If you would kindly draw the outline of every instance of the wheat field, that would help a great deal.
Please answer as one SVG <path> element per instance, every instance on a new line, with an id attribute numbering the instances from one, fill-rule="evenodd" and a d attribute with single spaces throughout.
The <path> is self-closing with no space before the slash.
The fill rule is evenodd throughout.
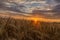
<path id="1" fill-rule="evenodd" d="M 60 40 L 60 23 L 58 22 L 42 22 L 38 21 L 37 24 L 34 24 L 34 21 L 30 20 L 32 21 L 29 20 L 26 20 L 22 19 L 24 20 L 20 19 L 22 20 L 17 19 L 9 18 L 11 17 L 7 18 L 4 18 L 0 17 L 0 40 Z"/>

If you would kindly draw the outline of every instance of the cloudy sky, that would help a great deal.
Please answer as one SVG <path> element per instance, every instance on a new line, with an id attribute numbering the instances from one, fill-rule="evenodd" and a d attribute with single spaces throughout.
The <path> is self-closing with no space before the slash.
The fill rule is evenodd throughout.
<path id="1" fill-rule="evenodd" d="M 30 13 L 30 12 L 33 12 L 31 10 L 33 10 L 33 9 L 38 7 L 38 10 L 40 8 L 40 10 L 42 10 L 42 11 L 45 10 L 46 11 L 46 9 L 48 9 L 48 8 L 55 11 L 54 13 L 51 13 L 49 12 L 49 13 L 46 12 L 46 13 L 40 13 L 40 15 L 46 16 L 45 17 L 59 18 L 60 17 L 60 12 L 59 11 L 60 11 L 60 0 L 39 0 L 37 1 L 37 0 L 36 0 L 36 2 L 34 2 L 32 3 L 32 0 L 25 0 L 25 2 L 21 2 L 20 0 L 10 0 L 8 1 L 8 0 L 0 0 L 0 10 L 8 10 L 8 11 L 14 11 L 14 12 L 23 12 L 23 13 Z M 39 15 L 36 13 L 36 15 Z M 44 1 L 42 2 L 42 1 Z M 31 8 L 33 8 L 31 9 Z M 56 11 L 58 11 L 56 12 Z M 35 0 L 34 1 L 35 1 Z M 19 1 L 20 1 L 20 2 Z M 38 1 L 39 1 L 39 2 Z M 40 3 L 41 2 L 41 3 Z M 52 9 L 51 8 L 52 8 Z"/>

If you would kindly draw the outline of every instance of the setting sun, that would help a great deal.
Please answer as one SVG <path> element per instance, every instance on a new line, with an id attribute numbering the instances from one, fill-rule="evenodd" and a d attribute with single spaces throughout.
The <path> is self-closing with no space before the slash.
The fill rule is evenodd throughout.
<path id="1" fill-rule="evenodd" d="M 35 24 L 40 20 L 38 18 L 34 18 L 31 20 L 33 20 Z"/>

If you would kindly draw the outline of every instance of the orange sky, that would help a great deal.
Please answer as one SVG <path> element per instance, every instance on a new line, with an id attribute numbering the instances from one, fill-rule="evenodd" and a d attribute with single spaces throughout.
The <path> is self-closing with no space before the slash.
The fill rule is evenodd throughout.
<path id="1" fill-rule="evenodd" d="M 42 18 L 38 17 L 40 18 L 36 17 L 30 17 L 18 16 L 11 16 L 12 18 L 19 19 L 31 20 L 36 21 L 34 22 L 38 21 L 49 22 L 60 22 L 60 19 L 50 19 L 44 18 L 40 17 Z"/>
<path id="2" fill-rule="evenodd" d="M 28 20 L 32 20 L 36 22 L 37 21 L 49 22 L 60 22 L 60 19 L 49 19 L 40 17 L 36 17 L 32 16 L 28 17 L 20 15 L 14 15 L 10 14 L 12 15 L 8 14 L 0 14 L 0 16 L 5 17 L 9 17 L 9 16 L 15 19 L 23 19 Z"/>

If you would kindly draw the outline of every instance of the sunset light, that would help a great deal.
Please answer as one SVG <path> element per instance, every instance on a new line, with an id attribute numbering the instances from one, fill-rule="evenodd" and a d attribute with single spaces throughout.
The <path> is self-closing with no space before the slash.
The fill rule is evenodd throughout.
<path id="1" fill-rule="evenodd" d="M 36 25 L 36 23 L 40 20 L 37 18 L 32 18 L 32 19 Z"/>
<path id="2" fill-rule="evenodd" d="M 0 0 L 0 40 L 60 40 L 60 0 Z"/>

